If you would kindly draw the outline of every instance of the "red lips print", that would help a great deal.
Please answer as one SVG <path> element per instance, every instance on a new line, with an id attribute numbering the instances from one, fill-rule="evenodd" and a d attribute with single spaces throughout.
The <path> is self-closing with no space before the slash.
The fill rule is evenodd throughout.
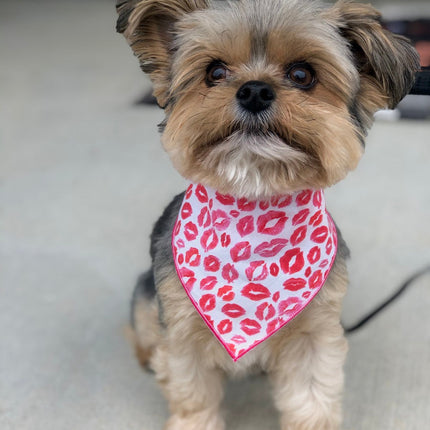
<path id="1" fill-rule="evenodd" d="M 237 202 L 239 210 L 244 211 L 252 211 L 256 208 L 257 204 L 257 202 L 253 201 L 248 201 L 247 199 L 241 198 L 237 200 Z"/>
<path id="2" fill-rule="evenodd" d="M 238 232 L 242 238 L 247 235 L 251 234 L 254 230 L 254 218 L 251 216 L 245 216 L 238 221 L 236 227 Z"/>
<path id="3" fill-rule="evenodd" d="M 215 249 L 218 243 L 218 237 L 214 229 L 207 229 L 203 234 L 200 242 L 204 250 L 207 252 L 207 251 Z"/>
<path id="4" fill-rule="evenodd" d="M 245 334 L 250 335 L 254 335 L 260 332 L 261 330 L 261 325 L 256 320 L 252 320 L 252 319 L 247 318 L 240 322 L 240 327 Z"/>
<path id="5" fill-rule="evenodd" d="M 266 263 L 263 261 L 255 261 L 250 263 L 250 265 L 246 268 L 245 272 L 247 277 L 249 281 L 261 281 L 267 278 L 268 274 L 268 269 Z"/>
<path id="6" fill-rule="evenodd" d="M 271 235 L 277 235 L 283 230 L 288 219 L 285 214 L 285 212 L 271 210 L 265 214 L 258 217 L 257 224 L 257 229 L 259 233 Z"/>
<path id="7" fill-rule="evenodd" d="M 192 209 L 191 205 L 189 202 L 185 202 L 181 210 L 181 216 L 184 220 L 185 219 L 191 216 L 193 212 Z"/>
<path id="8" fill-rule="evenodd" d="M 279 267 L 276 263 L 272 263 L 270 267 L 270 271 L 271 275 L 276 277 L 278 275 L 279 271 Z"/>
<path id="9" fill-rule="evenodd" d="M 203 186 L 199 184 L 196 188 L 196 189 L 195 193 L 198 199 L 201 203 L 207 203 L 208 201 L 208 195 L 206 190 Z"/>
<path id="10" fill-rule="evenodd" d="M 246 313 L 246 310 L 241 306 L 237 304 L 233 304 L 227 303 L 229 304 L 225 304 L 222 308 L 222 312 L 226 315 L 232 318 L 238 318 L 242 316 Z"/>
<path id="11" fill-rule="evenodd" d="M 274 239 L 269 242 L 264 242 L 255 248 L 255 253 L 263 257 L 273 257 L 277 255 L 288 243 L 287 239 L 278 238 L 280 239 Z"/>
<path id="12" fill-rule="evenodd" d="M 184 267 L 179 270 L 180 279 L 181 278 L 185 288 L 189 291 L 192 289 L 196 281 L 195 274 L 193 271 Z"/>
<path id="13" fill-rule="evenodd" d="M 251 247 L 250 243 L 245 241 L 246 242 L 240 242 L 238 243 L 231 249 L 230 254 L 233 261 L 236 262 L 243 260 L 247 260 L 250 257 L 251 253 Z"/>
<path id="14" fill-rule="evenodd" d="M 311 239 L 313 242 L 320 243 L 324 243 L 328 236 L 328 229 L 326 226 L 322 226 L 317 228 L 316 228 L 311 235 Z"/>
<path id="15" fill-rule="evenodd" d="M 306 190 L 299 193 L 299 194 L 296 198 L 296 202 L 298 206 L 302 206 L 308 204 L 310 201 L 312 197 L 312 191 L 310 190 Z"/>
<path id="16" fill-rule="evenodd" d="M 213 272 L 217 272 L 220 268 L 220 260 L 216 256 L 210 255 L 204 258 L 204 267 L 206 271 Z"/>
<path id="17" fill-rule="evenodd" d="M 221 236 L 221 241 L 222 247 L 226 248 L 230 245 L 231 241 L 231 236 L 229 234 L 223 233 Z"/>
<path id="18" fill-rule="evenodd" d="M 266 302 L 267 303 L 263 303 L 257 307 L 256 316 L 260 321 L 267 320 L 265 321 L 269 320 L 275 316 L 276 312 L 276 311 L 273 305 Z"/>
<path id="19" fill-rule="evenodd" d="M 191 184 L 186 191 L 185 198 L 188 199 L 192 196 L 193 189 L 193 185 Z"/>
<path id="20" fill-rule="evenodd" d="M 307 207 L 296 214 L 293 218 L 292 223 L 294 226 L 300 224 L 304 223 L 309 215 L 310 213 L 310 211 Z"/>
<path id="21" fill-rule="evenodd" d="M 289 278 L 288 280 L 283 283 L 283 285 L 286 290 L 293 291 L 297 291 L 306 287 L 306 282 L 304 279 L 300 278 Z"/>
<path id="22" fill-rule="evenodd" d="M 245 343 L 246 343 L 246 338 L 241 335 L 236 335 L 231 338 L 232 341 L 238 344 Z"/>
<path id="23" fill-rule="evenodd" d="M 233 289 L 233 287 L 228 285 L 226 285 L 218 289 L 217 296 L 221 298 L 222 298 L 223 301 L 230 301 L 234 299 L 235 295 L 236 294 L 232 291 Z"/>
<path id="24" fill-rule="evenodd" d="M 219 194 L 221 193 L 216 192 L 216 198 L 218 201 L 224 205 L 232 205 L 236 202 L 235 198 L 229 195 Z"/>
<path id="25" fill-rule="evenodd" d="M 264 211 L 268 209 L 269 208 L 271 203 L 268 201 L 261 201 L 259 204 L 260 209 Z"/>
<path id="26" fill-rule="evenodd" d="M 233 327 L 232 323 L 230 320 L 226 319 L 224 320 L 223 320 L 218 324 L 217 328 L 220 334 L 227 334 L 231 332 Z"/>
<path id="27" fill-rule="evenodd" d="M 310 218 L 309 223 L 311 225 L 316 227 L 316 226 L 320 225 L 323 220 L 323 215 L 321 211 L 318 211 Z"/>
<path id="28" fill-rule="evenodd" d="M 314 246 L 309 252 L 307 256 L 307 258 L 310 264 L 315 264 L 321 257 L 321 252 L 319 247 L 318 246 Z"/>
<path id="29" fill-rule="evenodd" d="M 222 231 L 226 230 L 229 226 L 231 221 L 230 222 L 230 218 L 225 211 L 221 210 L 215 210 L 213 211 L 212 212 L 212 221 L 213 225 L 218 231 Z"/>
<path id="30" fill-rule="evenodd" d="M 267 298 L 271 296 L 270 290 L 266 287 L 260 284 L 253 283 L 249 283 L 241 290 L 241 294 L 245 297 L 253 301 L 259 301 Z"/>
<path id="31" fill-rule="evenodd" d="M 207 207 L 203 207 L 197 219 L 198 223 L 199 226 L 202 227 L 206 228 L 210 226 L 211 222 L 211 217 L 209 209 Z"/>
<path id="32" fill-rule="evenodd" d="M 226 281 L 230 283 L 238 279 L 239 275 L 238 271 L 235 268 L 233 264 L 228 263 L 223 267 L 222 272 L 222 276 Z"/>
<path id="33" fill-rule="evenodd" d="M 327 241 L 326 246 L 326 251 L 327 255 L 330 255 L 333 247 L 333 243 L 331 238 L 330 237 Z"/>
<path id="34" fill-rule="evenodd" d="M 324 281 L 322 272 L 319 270 L 318 270 L 314 272 L 309 279 L 309 286 L 312 290 L 313 289 L 320 287 Z"/>
<path id="35" fill-rule="evenodd" d="M 285 274 L 286 273 L 293 274 L 299 272 L 304 266 L 304 261 L 303 252 L 298 248 L 292 248 L 285 252 L 285 254 L 281 257 L 280 262 L 281 268 Z"/>
<path id="36" fill-rule="evenodd" d="M 201 258 L 199 251 L 197 248 L 192 247 L 186 252 L 185 257 L 185 262 L 189 264 L 190 266 L 195 267 L 199 266 Z"/>
<path id="37" fill-rule="evenodd" d="M 280 302 L 279 305 L 279 314 L 281 315 L 290 314 L 296 312 L 301 306 L 301 302 L 300 298 L 296 297 L 292 297 L 288 299 Z"/>
<path id="38" fill-rule="evenodd" d="M 295 246 L 302 242 L 306 237 L 307 230 L 307 226 L 303 225 L 305 226 L 301 226 L 295 230 L 291 236 L 290 240 L 292 245 Z"/>
<path id="39" fill-rule="evenodd" d="M 190 241 L 195 240 L 198 234 L 198 229 L 196 225 L 192 222 L 188 222 L 184 227 L 184 234 L 187 240 Z"/>
<path id="40" fill-rule="evenodd" d="M 200 281 L 200 289 L 203 290 L 212 290 L 217 284 L 217 278 L 214 276 L 207 276 Z"/>
<path id="41" fill-rule="evenodd" d="M 284 196 L 278 197 L 275 205 L 276 206 L 281 209 L 282 208 L 284 208 L 290 205 L 292 201 L 292 197 L 291 195 L 288 195 Z M 272 201 L 273 203 L 273 200 Z"/>
<path id="42" fill-rule="evenodd" d="M 321 207 L 323 198 L 322 191 L 316 191 L 313 196 L 313 205 L 318 208 L 320 208 Z"/>
<path id="43" fill-rule="evenodd" d="M 203 312 L 209 312 L 215 309 L 216 303 L 216 299 L 214 295 L 212 294 L 204 294 L 199 301 L 200 308 L 201 308 Z"/>

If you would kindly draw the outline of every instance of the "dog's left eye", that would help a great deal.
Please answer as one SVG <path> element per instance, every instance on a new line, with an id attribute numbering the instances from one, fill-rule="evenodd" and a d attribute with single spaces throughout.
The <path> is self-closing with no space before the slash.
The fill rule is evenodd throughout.
<path id="1" fill-rule="evenodd" d="M 295 86 L 302 89 L 309 89 L 313 87 L 317 82 L 316 78 L 316 74 L 314 70 L 310 64 L 303 62 L 290 65 L 287 69 L 286 76 L 289 81 Z"/>
<path id="2" fill-rule="evenodd" d="M 212 62 L 208 67 L 206 73 L 206 82 L 208 86 L 213 86 L 217 84 L 219 82 L 226 79 L 229 76 L 230 72 L 226 66 L 222 63 L 217 61 L 216 62 Z"/>

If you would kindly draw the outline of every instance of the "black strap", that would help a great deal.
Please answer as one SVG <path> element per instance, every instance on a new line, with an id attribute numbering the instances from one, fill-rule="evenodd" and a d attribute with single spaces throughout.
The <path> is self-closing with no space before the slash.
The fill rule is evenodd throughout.
<path id="1" fill-rule="evenodd" d="M 378 306 L 363 317 L 359 321 L 353 325 L 349 327 L 344 327 L 345 333 L 349 334 L 359 329 L 371 320 L 385 308 L 398 298 L 402 294 L 407 290 L 410 285 L 414 283 L 417 279 L 426 274 L 430 273 L 430 266 L 427 266 L 414 274 L 404 281 L 393 294 Z"/>
<path id="2" fill-rule="evenodd" d="M 422 68 L 416 75 L 416 79 L 414 85 L 411 90 L 409 94 L 422 95 L 430 95 L 430 67 L 422 67 Z"/>

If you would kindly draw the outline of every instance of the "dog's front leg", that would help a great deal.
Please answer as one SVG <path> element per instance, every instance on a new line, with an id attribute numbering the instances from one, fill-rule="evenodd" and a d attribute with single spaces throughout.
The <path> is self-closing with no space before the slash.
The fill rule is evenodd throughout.
<path id="1" fill-rule="evenodd" d="M 285 344 L 278 358 L 276 368 L 271 373 L 275 403 L 281 414 L 281 430 L 338 430 L 341 422 L 341 395 L 343 387 L 343 366 L 347 350 L 347 344 L 341 327 L 338 323 L 330 328 L 329 332 L 305 333 L 296 336 Z"/>
<path id="2" fill-rule="evenodd" d="M 220 406 L 223 396 L 223 373 L 215 368 L 210 368 L 206 365 L 204 360 L 191 345 L 175 341 L 160 347 L 156 353 L 154 364 L 159 382 L 169 403 L 171 415 L 164 430 L 224 430 L 224 421 L 220 413 Z"/>

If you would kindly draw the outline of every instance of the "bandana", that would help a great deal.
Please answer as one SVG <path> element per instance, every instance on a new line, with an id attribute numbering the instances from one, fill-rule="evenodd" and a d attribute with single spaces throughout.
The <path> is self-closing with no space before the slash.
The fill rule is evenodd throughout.
<path id="1" fill-rule="evenodd" d="M 337 238 L 335 225 L 325 207 L 323 190 L 307 190 L 274 198 L 269 201 L 252 201 L 223 194 L 199 184 L 191 184 L 187 190 L 172 234 L 172 246 L 176 270 L 184 288 L 194 306 L 213 333 L 220 341 L 234 361 L 276 332 L 302 311 L 314 298 L 325 282 L 335 258 L 337 247 Z"/>

